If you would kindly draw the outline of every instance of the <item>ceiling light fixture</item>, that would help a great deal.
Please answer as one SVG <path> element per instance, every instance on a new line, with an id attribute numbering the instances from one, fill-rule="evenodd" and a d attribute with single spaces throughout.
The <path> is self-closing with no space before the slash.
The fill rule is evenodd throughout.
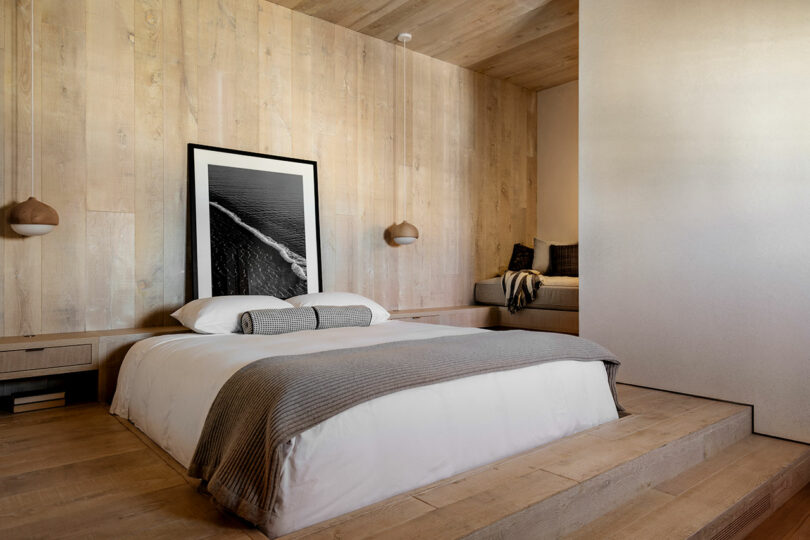
<path id="1" fill-rule="evenodd" d="M 407 44 L 412 38 L 411 33 L 401 33 L 397 36 L 397 40 L 402 43 L 403 51 L 402 57 L 403 77 L 403 170 L 403 219 L 407 214 L 407 205 L 408 195 L 407 184 L 408 177 L 407 154 L 407 101 L 406 62 Z M 392 225 L 387 232 L 387 236 L 391 238 L 396 245 L 406 245 L 411 244 L 417 240 L 419 236 L 419 230 L 413 225 L 404 219 L 401 223 Z"/>
<path id="2" fill-rule="evenodd" d="M 35 134 L 34 123 L 34 49 L 35 45 L 34 32 L 34 0 L 30 1 L 30 43 L 31 47 L 30 86 L 31 101 L 30 105 L 31 113 L 31 195 L 26 201 L 16 205 L 9 213 L 9 224 L 16 233 L 22 236 L 40 236 L 50 232 L 59 224 L 59 216 L 54 208 L 34 198 L 34 180 L 35 176 L 34 165 Z"/>

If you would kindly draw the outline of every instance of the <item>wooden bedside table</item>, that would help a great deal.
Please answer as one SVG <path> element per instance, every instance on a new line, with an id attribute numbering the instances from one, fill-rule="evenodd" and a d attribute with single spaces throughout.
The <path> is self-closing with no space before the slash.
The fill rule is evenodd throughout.
<path id="1" fill-rule="evenodd" d="M 98 370 L 98 400 L 104 402 L 111 401 L 121 362 L 127 351 L 135 342 L 149 337 L 167 334 L 189 332 L 183 326 L 162 327 L 54 334 L 0 338 L 0 381 L 7 381 Z"/>
<path id="2" fill-rule="evenodd" d="M 78 334 L 58 334 L 24 337 L 14 337 L 0 338 L 0 380 L 7 380 L 92 370 L 98 369 L 98 338 Z"/>

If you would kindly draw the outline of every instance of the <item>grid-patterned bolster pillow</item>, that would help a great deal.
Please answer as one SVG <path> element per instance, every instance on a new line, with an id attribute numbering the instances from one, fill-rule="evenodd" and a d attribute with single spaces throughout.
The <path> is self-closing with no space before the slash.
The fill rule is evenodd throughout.
<path id="1" fill-rule="evenodd" d="M 314 306 L 317 318 L 317 328 L 321 329 L 353 326 L 357 327 L 370 326 L 372 318 L 371 309 L 366 306 L 358 305 L 356 306 Z"/>
<path id="2" fill-rule="evenodd" d="M 244 312 L 241 317 L 242 330 L 244 334 L 253 334 L 274 335 L 306 330 L 315 330 L 317 326 L 317 318 L 313 307 L 302 307 L 300 308 L 263 309 Z"/>

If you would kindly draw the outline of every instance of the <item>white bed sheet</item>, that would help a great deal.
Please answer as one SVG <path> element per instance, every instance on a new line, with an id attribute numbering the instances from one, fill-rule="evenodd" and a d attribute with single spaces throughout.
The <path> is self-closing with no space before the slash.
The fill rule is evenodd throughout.
<path id="1" fill-rule="evenodd" d="M 562 361 L 497 373 L 489 373 L 398 392 L 357 405 L 296 436 L 286 447 L 278 498 L 269 532 L 275 537 L 361 507 L 617 418 L 603 363 Z M 486 330 L 392 321 L 363 328 L 342 328 L 269 336 L 181 334 L 151 338 L 133 345 L 122 366 L 111 412 L 128 419 L 184 466 L 189 464 L 209 409 L 223 383 L 242 366 L 265 357 L 371 345 L 385 342 L 477 333 Z"/>

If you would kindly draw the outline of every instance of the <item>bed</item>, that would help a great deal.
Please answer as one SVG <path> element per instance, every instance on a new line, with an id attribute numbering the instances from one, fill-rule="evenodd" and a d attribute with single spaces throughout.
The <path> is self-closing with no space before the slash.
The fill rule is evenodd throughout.
<path id="1" fill-rule="evenodd" d="M 455 474 L 512 455 L 617 418 L 617 410 L 603 362 L 557 361 L 506 371 L 499 371 L 403 390 L 360 403 L 296 435 L 284 446 L 280 480 L 270 522 L 261 528 L 271 537 L 279 536 Z M 221 388 L 241 368 L 261 358 L 370 346 L 384 343 L 478 334 L 489 330 L 389 321 L 365 327 L 334 328 L 277 335 L 220 334 L 216 335 L 185 334 L 154 337 L 135 343 L 123 362 L 111 412 L 129 420 L 185 467 L 190 463 L 210 408 Z"/>

